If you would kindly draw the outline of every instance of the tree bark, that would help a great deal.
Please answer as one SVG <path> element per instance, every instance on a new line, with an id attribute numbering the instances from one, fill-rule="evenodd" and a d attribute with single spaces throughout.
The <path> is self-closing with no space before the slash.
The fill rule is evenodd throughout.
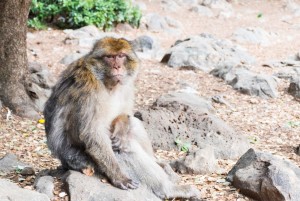
<path id="1" fill-rule="evenodd" d="M 35 117 L 39 114 L 35 110 L 24 86 L 26 77 L 28 73 L 28 65 L 26 47 L 27 21 L 31 0 L 0 0 L 0 99 L 4 105 L 8 107 L 18 115 L 28 117 Z"/>

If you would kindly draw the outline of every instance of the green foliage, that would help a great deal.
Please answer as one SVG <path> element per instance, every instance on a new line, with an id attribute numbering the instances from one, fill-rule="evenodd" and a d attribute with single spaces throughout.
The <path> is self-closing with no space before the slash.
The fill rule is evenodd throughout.
<path id="1" fill-rule="evenodd" d="M 126 22 L 134 26 L 139 26 L 141 15 L 141 11 L 137 7 L 133 7 L 130 1 L 124 0 L 32 0 L 32 3 L 28 23 L 29 26 L 38 29 L 42 28 L 47 23 L 53 23 L 58 26 L 62 28 L 78 28 L 84 26 L 93 24 L 100 28 L 104 29 L 108 29 L 112 28 L 115 24 L 120 23 Z"/>
<path id="2" fill-rule="evenodd" d="M 287 122 L 288 127 L 293 128 L 299 127 L 300 126 L 300 122 L 298 121 L 291 121 Z"/>
<path id="3" fill-rule="evenodd" d="M 263 15 L 263 13 L 259 13 L 257 16 L 257 18 L 261 18 Z"/>
<path id="4" fill-rule="evenodd" d="M 251 144 L 256 144 L 259 140 L 260 139 L 256 136 L 249 136 L 248 138 Z"/>
<path id="5" fill-rule="evenodd" d="M 183 142 L 179 139 L 176 139 L 175 142 L 178 147 L 179 147 L 180 151 L 187 152 L 191 149 L 190 148 L 191 144 L 189 143 Z"/>

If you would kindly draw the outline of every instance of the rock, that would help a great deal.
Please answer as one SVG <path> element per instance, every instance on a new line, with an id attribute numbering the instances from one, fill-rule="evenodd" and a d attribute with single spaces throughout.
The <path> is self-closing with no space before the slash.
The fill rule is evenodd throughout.
<path id="1" fill-rule="evenodd" d="M 139 188 L 132 190 L 122 190 L 113 186 L 106 182 L 102 184 L 103 179 L 95 177 L 89 177 L 76 171 L 69 171 L 66 177 L 66 181 L 71 201 L 72 200 L 82 200 L 80 201 L 89 200 L 99 201 L 108 200 L 130 200 L 134 201 L 145 200 L 160 200 L 163 198 L 181 196 L 181 188 L 188 189 L 187 186 L 180 186 L 175 183 L 173 175 L 172 178 L 165 172 L 170 170 L 166 165 L 164 170 L 157 162 L 155 158 L 145 153 L 143 149 L 133 141 L 130 141 L 131 145 L 136 149 L 129 152 L 122 152 L 114 154 L 120 166 L 121 170 L 133 180 L 139 183 Z M 190 187 L 189 190 L 184 191 L 186 198 L 200 196 L 199 192 L 195 187 Z M 173 174 L 175 174 L 173 170 L 171 170 Z"/>
<path id="2" fill-rule="evenodd" d="M 90 52 L 87 50 L 82 50 L 81 52 L 77 52 L 66 56 L 59 62 L 66 65 L 68 65 L 72 63 L 72 62 L 77 60 L 82 57 L 88 53 Z"/>
<path id="3" fill-rule="evenodd" d="M 25 167 L 21 169 L 20 174 L 24 176 L 33 175 L 35 174 L 35 170 L 31 167 Z"/>
<path id="4" fill-rule="evenodd" d="M 90 26 L 86 26 L 79 29 L 73 30 L 68 29 L 64 30 L 64 33 L 66 33 L 66 36 L 65 43 L 70 44 L 74 44 L 78 45 L 81 49 L 82 51 L 82 48 L 88 50 L 90 50 L 93 46 L 96 41 L 102 38 L 107 36 L 120 37 L 118 34 L 111 32 L 103 33 L 105 32 L 100 32 L 98 28 L 93 25 L 88 25 Z"/>
<path id="5" fill-rule="evenodd" d="M 296 147 L 295 148 L 295 152 L 299 157 L 300 155 L 300 144 Z"/>
<path id="6" fill-rule="evenodd" d="M 228 174 L 227 179 L 231 182 L 233 186 L 240 190 L 240 192 L 254 199 L 259 200 L 266 201 L 270 200 L 275 201 L 298 201 L 300 196 L 300 171 L 299 167 L 286 160 L 280 158 L 269 153 L 256 151 L 250 148 L 238 161 Z"/>
<path id="7" fill-rule="evenodd" d="M 277 88 L 277 82 L 275 77 L 267 75 L 262 75 L 254 73 L 249 70 L 245 68 L 240 66 L 236 66 L 232 63 L 228 63 L 224 66 L 220 66 L 212 70 L 210 73 L 217 77 L 219 77 L 223 79 L 235 89 L 245 94 L 258 96 L 264 98 L 272 98 L 277 97 L 278 93 Z"/>
<path id="8" fill-rule="evenodd" d="M 272 44 L 276 39 L 276 34 L 272 33 L 269 33 L 264 30 L 260 28 L 255 28 L 250 27 L 246 28 L 240 28 L 236 30 L 233 34 L 232 39 L 237 42 L 244 43 L 250 43 L 257 44 L 265 46 Z"/>
<path id="9" fill-rule="evenodd" d="M 169 17 L 163 17 L 155 13 L 151 13 L 145 16 L 146 26 L 149 31 L 158 33 L 159 32 L 165 32 L 171 34 L 180 34 L 181 32 L 181 30 L 180 30 L 182 26 L 181 23 Z"/>
<path id="10" fill-rule="evenodd" d="M 17 159 L 17 156 L 13 155 L 15 154 L 7 154 L 2 158 L 0 160 L 0 172 L 7 173 L 14 171 L 17 171 L 15 170 L 20 169 L 21 172 L 25 167 L 33 169 L 32 168 L 32 167 L 22 162 Z"/>
<path id="11" fill-rule="evenodd" d="M 28 64 L 30 74 L 28 78 L 26 79 L 26 83 L 25 87 L 28 94 L 35 106 L 38 111 L 41 112 L 44 110 L 44 105 L 45 103 L 48 99 L 51 93 L 51 89 L 54 85 L 56 81 L 53 76 L 49 71 L 47 67 L 45 67 L 38 63 L 36 63 L 32 62 Z"/>
<path id="12" fill-rule="evenodd" d="M 271 63 L 270 66 L 273 67 L 279 68 L 292 67 L 299 68 L 300 66 L 300 60 L 299 60 L 297 55 L 297 58 L 295 54 L 294 56 L 291 57 L 286 59 L 286 60 L 275 62 Z"/>
<path id="13" fill-rule="evenodd" d="M 225 99 L 223 95 L 215 95 L 211 97 L 212 101 L 216 103 L 223 104 L 227 106 L 231 109 L 234 110 L 234 107 L 227 101 Z"/>
<path id="14" fill-rule="evenodd" d="M 218 16 L 221 17 L 227 18 L 233 16 L 233 9 L 231 5 L 225 0 L 201 0 L 197 2 L 201 5 L 209 8 L 216 12 L 218 12 Z"/>
<path id="15" fill-rule="evenodd" d="M 300 143 L 298 146 L 294 148 L 294 152 L 298 155 L 300 156 Z"/>
<path id="16" fill-rule="evenodd" d="M 198 0 L 179 0 L 177 1 L 184 5 L 190 6 L 194 6 L 198 4 Z"/>
<path id="17" fill-rule="evenodd" d="M 153 49 L 154 45 L 154 41 L 152 37 L 146 35 L 142 35 L 144 36 L 141 36 L 132 41 L 132 42 L 134 49 L 135 52 L 143 52 Z"/>
<path id="18" fill-rule="evenodd" d="M 235 66 L 240 65 L 255 64 L 255 59 L 246 53 L 241 47 L 234 45 L 228 40 L 221 40 L 207 34 L 202 34 L 183 40 L 177 41 L 171 48 L 164 56 L 161 62 L 166 63 L 169 67 L 178 68 L 189 68 L 202 70 L 208 73 L 213 67 L 220 66 L 224 66 L 231 62 Z"/>
<path id="19" fill-rule="evenodd" d="M 297 76 L 299 77 L 295 77 L 294 80 L 293 78 L 290 84 L 288 89 L 288 93 L 289 93 L 296 98 L 300 98 L 300 76 Z"/>
<path id="20" fill-rule="evenodd" d="M 285 3 L 287 4 L 283 7 L 288 11 L 291 12 L 295 17 L 299 17 L 300 15 L 300 8 L 299 4 L 295 3 L 297 2 L 291 1 L 286 1 Z"/>
<path id="21" fill-rule="evenodd" d="M 122 190 L 112 186 L 108 183 L 101 182 L 98 178 L 94 177 L 89 177 L 78 172 L 70 171 L 66 181 L 69 194 L 71 200 L 90 201 L 88 200 L 99 201 L 111 201 L 113 200 L 120 201 L 124 200 L 137 201 L 148 199 L 149 200 L 158 201 L 161 200 L 152 193 L 144 186 L 140 186 L 134 190 Z"/>
<path id="22" fill-rule="evenodd" d="M 237 158 L 249 148 L 249 143 L 245 137 L 237 133 L 223 121 L 211 113 L 212 107 L 209 102 L 202 99 L 194 94 L 172 92 L 159 98 L 150 108 L 139 111 L 136 115 L 140 117 L 152 141 L 154 149 L 160 149 L 169 150 L 178 148 L 175 143 L 176 139 L 193 146 L 191 147 L 202 148 L 209 146 L 213 148 L 216 158 L 229 159 Z"/>
<path id="23" fill-rule="evenodd" d="M 143 35 L 131 41 L 133 45 L 134 49 L 134 50 L 140 59 L 149 59 L 154 60 L 152 59 L 159 60 L 163 55 L 163 51 L 161 48 L 157 39 L 153 37 L 147 35 Z"/>
<path id="24" fill-rule="evenodd" d="M 176 161 L 171 164 L 172 168 L 177 172 L 181 173 L 182 174 L 205 174 L 215 172 L 220 169 L 219 168 L 214 152 L 214 148 L 208 146 L 202 149 L 198 149 L 197 151 L 190 153 L 183 159 L 176 160 Z"/>
<path id="25" fill-rule="evenodd" d="M 177 12 L 180 7 L 176 2 L 177 1 L 171 0 L 163 0 L 161 1 L 163 9 L 168 12 Z"/>
<path id="26" fill-rule="evenodd" d="M 189 10 L 197 13 L 203 16 L 212 17 L 214 16 L 214 14 L 211 10 L 210 8 L 200 5 L 196 5 L 198 6 L 195 6 L 189 9 Z"/>
<path id="27" fill-rule="evenodd" d="M 277 88 L 277 83 L 275 78 L 271 76 L 266 75 L 262 75 L 256 74 L 248 70 L 244 70 L 236 73 L 236 77 L 229 83 L 235 89 L 245 94 L 258 96 L 264 98 L 272 98 L 277 97 L 278 93 Z"/>
<path id="28" fill-rule="evenodd" d="M 211 74 L 217 77 L 221 78 L 227 82 L 228 83 L 232 82 L 236 77 L 236 74 L 240 73 L 238 72 L 242 72 L 249 69 L 245 67 L 240 65 L 236 66 L 236 64 L 234 63 L 227 62 L 222 65 L 218 66 L 211 71 L 210 70 L 210 74 Z"/>
<path id="29" fill-rule="evenodd" d="M 274 76 L 275 76 L 281 79 L 292 80 L 293 80 L 293 78 L 300 76 L 300 68 L 298 67 L 290 67 L 286 68 L 282 68 L 284 69 L 274 74 Z"/>
<path id="30" fill-rule="evenodd" d="M 37 178 L 34 184 L 35 189 L 40 193 L 46 194 L 51 200 L 54 196 L 53 192 L 54 190 L 54 178 L 51 176 L 43 176 L 38 178 Z"/>
<path id="31" fill-rule="evenodd" d="M 180 109 L 181 105 L 185 105 L 194 109 L 198 109 L 202 111 L 203 113 L 207 113 L 214 112 L 214 109 L 210 101 L 198 96 L 194 93 L 185 93 L 173 91 L 158 98 L 153 105 L 157 107 L 163 107 L 168 109 L 171 110 L 176 109 L 174 110 Z"/>
<path id="32" fill-rule="evenodd" d="M 46 201 L 50 201 L 50 199 L 44 194 L 43 194 L 33 191 L 27 189 L 23 189 L 19 187 L 15 184 L 9 181 L 4 179 L 0 179 L 0 187 L 1 185 L 0 192 L 0 200 L 3 201 Z"/>
<path id="33" fill-rule="evenodd" d="M 116 31 L 119 32 L 129 32 L 133 30 L 133 28 L 130 24 L 126 23 L 118 23 L 116 27 L 115 28 Z"/>
<path id="34" fill-rule="evenodd" d="M 93 46 L 98 39 L 99 38 L 88 37 L 90 38 L 80 38 L 78 41 L 78 46 L 82 48 L 84 48 L 90 50 L 91 50 Z"/>
<path id="35" fill-rule="evenodd" d="M 140 10 L 145 11 L 147 10 L 147 6 L 144 2 L 140 1 L 135 1 L 133 2 L 135 6 L 137 6 Z"/>
<path id="36" fill-rule="evenodd" d="M 87 25 L 89 26 L 82 27 L 78 29 L 74 30 L 72 30 L 68 29 L 63 31 L 71 38 L 78 38 L 76 39 L 83 38 L 87 38 L 91 37 L 96 38 L 101 36 L 101 33 L 97 27 L 93 25 Z"/>

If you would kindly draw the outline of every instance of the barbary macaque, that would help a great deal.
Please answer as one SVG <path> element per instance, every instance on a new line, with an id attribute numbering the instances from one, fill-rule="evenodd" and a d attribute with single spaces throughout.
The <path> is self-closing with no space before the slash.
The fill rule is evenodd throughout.
<path id="1" fill-rule="evenodd" d="M 132 115 L 134 100 L 134 82 L 138 68 L 138 59 L 129 42 L 124 39 L 117 39 L 110 37 L 106 37 L 96 42 L 91 52 L 78 60 L 70 64 L 67 69 L 63 72 L 60 79 L 53 89 L 52 94 L 45 105 L 44 114 L 46 122 L 45 125 L 48 147 L 57 158 L 59 158 L 63 166 L 68 169 L 81 171 L 91 175 L 95 171 L 105 174 L 113 185 L 122 189 L 133 189 L 138 187 L 137 183 L 128 177 L 120 167 L 113 152 L 110 137 L 110 126 L 113 119 L 122 113 Z"/>
<path id="2" fill-rule="evenodd" d="M 61 162 L 66 169 L 76 170 L 88 175 L 105 175 L 113 186 L 123 189 L 134 189 L 143 184 L 160 198 L 169 198 L 178 197 L 185 198 L 196 197 L 200 194 L 196 188 L 189 186 L 175 185 L 163 165 L 157 161 L 153 153 L 151 142 L 140 120 L 133 116 L 134 94 L 134 81 L 137 75 L 139 61 L 130 43 L 122 38 L 118 39 L 110 37 L 106 37 L 96 42 L 91 52 L 85 56 L 70 64 L 61 76 L 45 106 L 44 115 L 46 120 L 45 125 L 48 146 L 51 151 Z"/>

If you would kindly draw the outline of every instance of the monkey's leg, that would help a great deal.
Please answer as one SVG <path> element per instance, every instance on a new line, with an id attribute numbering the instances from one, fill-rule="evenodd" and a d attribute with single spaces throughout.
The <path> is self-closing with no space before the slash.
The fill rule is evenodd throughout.
<path id="1" fill-rule="evenodd" d="M 108 135 L 102 135 L 90 135 L 86 136 L 90 139 L 84 139 L 83 137 L 83 141 L 87 142 L 86 145 L 86 150 L 87 154 L 89 154 L 97 166 L 96 166 L 98 171 L 98 168 L 101 172 L 105 174 L 113 185 L 117 187 L 125 190 L 130 189 L 134 189 L 138 187 L 138 183 L 129 178 L 121 169 L 116 158 L 115 154 L 112 149 L 110 140 Z M 89 138 L 93 137 L 93 139 Z"/>
<path id="2" fill-rule="evenodd" d="M 179 182 L 180 180 L 180 176 L 176 174 L 169 164 L 170 163 L 168 163 L 164 161 L 158 161 L 157 159 L 157 163 L 161 168 L 162 166 L 162 168 L 169 177 L 169 179 L 173 182 Z"/>
<path id="3" fill-rule="evenodd" d="M 82 173 L 83 173 L 88 176 L 93 176 L 95 172 L 94 168 L 89 166 L 90 167 L 88 167 L 84 169 L 82 169 Z"/>
<path id="4" fill-rule="evenodd" d="M 68 169 L 79 171 L 89 176 L 93 175 L 95 166 L 92 162 L 92 160 L 84 151 L 79 149 L 80 148 L 73 147 L 69 147 L 69 148 L 64 150 L 60 156 L 61 161 L 63 166 Z"/>

